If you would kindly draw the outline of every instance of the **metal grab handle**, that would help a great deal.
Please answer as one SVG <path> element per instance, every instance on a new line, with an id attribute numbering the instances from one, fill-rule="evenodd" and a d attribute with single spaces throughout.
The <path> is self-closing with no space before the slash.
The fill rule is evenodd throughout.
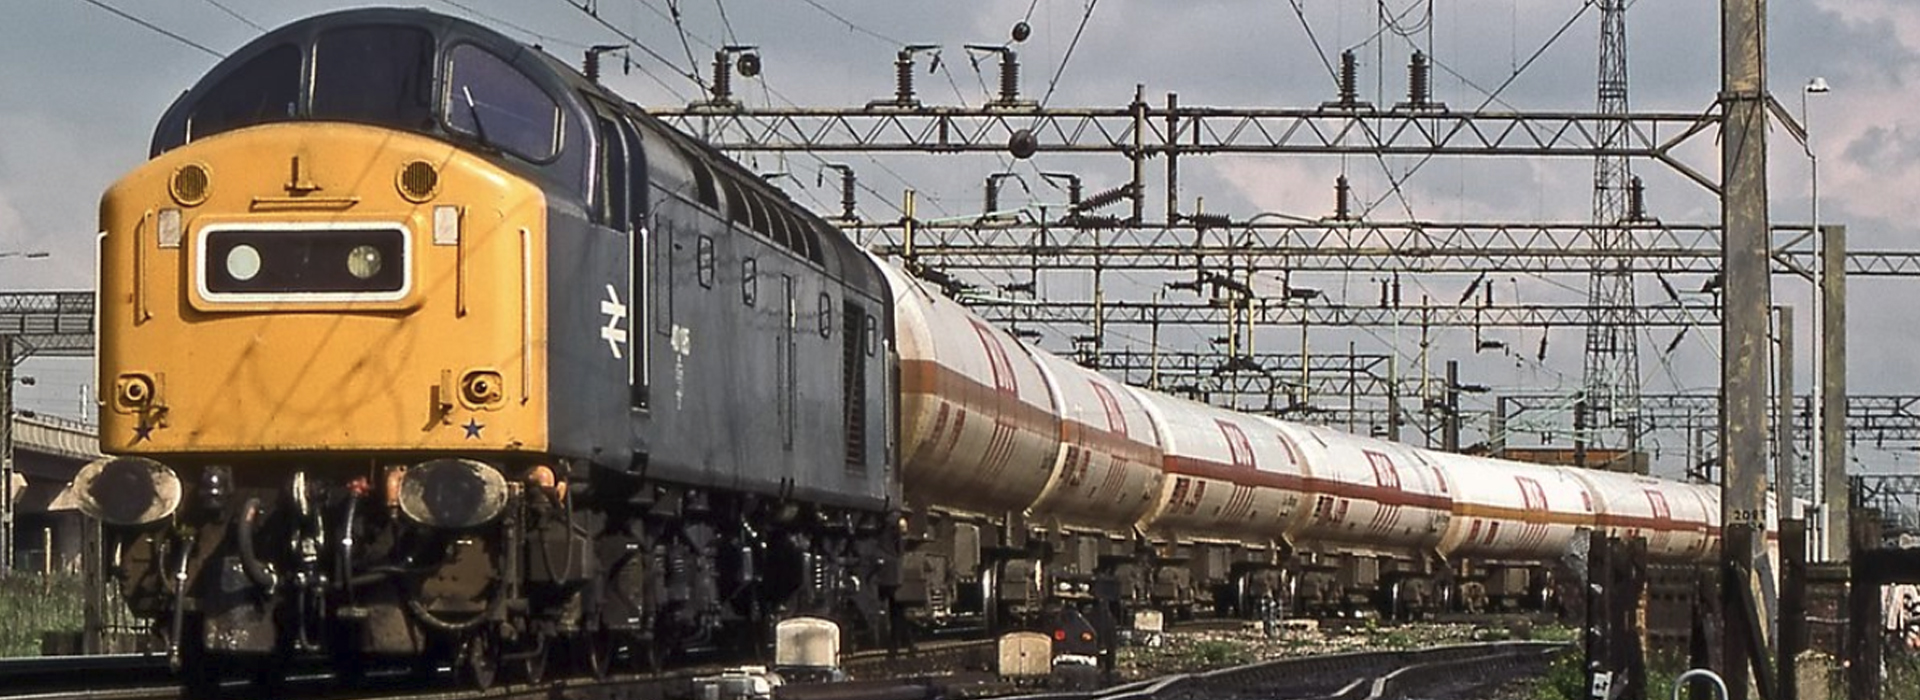
<path id="1" fill-rule="evenodd" d="M 1688 680 L 1697 677 L 1705 677 L 1709 679 L 1718 693 L 1718 697 L 1722 700 L 1729 700 L 1729 691 L 1722 677 L 1710 669 L 1702 668 L 1696 668 L 1684 672 L 1675 679 L 1672 694 L 1673 700 L 1679 700 L 1681 691 Z"/>

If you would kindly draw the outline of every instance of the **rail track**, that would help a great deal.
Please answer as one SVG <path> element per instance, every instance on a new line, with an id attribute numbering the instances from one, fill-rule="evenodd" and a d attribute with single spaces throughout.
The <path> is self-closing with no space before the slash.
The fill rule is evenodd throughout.
<path id="1" fill-rule="evenodd" d="M 1561 642 L 1489 642 L 1438 647 L 1422 650 L 1359 652 L 1279 659 L 1201 673 L 1174 675 L 1095 691 L 1022 695 L 1003 700 L 1371 700 L 1468 698 L 1481 689 L 1544 669 L 1554 654 L 1567 647 Z"/>
<path id="2" fill-rule="evenodd" d="M 616 674 L 605 679 L 571 678 L 536 684 L 507 684 L 485 691 L 448 688 L 454 682 L 447 668 L 425 678 L 400 672 L 375 673 L 353 688 L 342 687 L 317 659 L 287 669 L 279 686 L 273 689 L 274 696 L 347 700 L 468 700 L 476 698 L 597 698 L 636 700 L 691 696 L 694 682 L 699 678 L 718 674 L 738 664 L 705 664 L 654 674 Z M 95 700 L 173 700 L 182 697 L 180 684 L 162 655 L 96 655 L 0 659 L 0 698 L 7 700 L 52 700 L 56 698 L 85 698 Z M 906 652 L 893 653 L 883 650 L 849 653 L 843 658 L 842 669 L 856 678 L 895 679 L 949 675 L 953 669 L 987 668 L 992 662 L 993 642 L 969 640 L 923 643 Z M 222 686 L 222 696 L 246 697 L 260 694 L 262 689 L 249 687 L 248 681 L 232 680 Z M 827 698 L 817 693 L 808 697 Z"/>
<path id="3" fill-rule="evenodd" d="M 1537 642 L 1491 642 L 1408 651 L 1360 652 L 1274 660 L 1207 672 L 1175 675 L 1098 690 L 1013 696 L 1011 700 L 1370 700 L 1471 697 L 1474 691 L 1542 668 L 1563 643 Z M 448 688 L 448 671 L 428 679 L 397 673 L 371 676 L 354 688 L 343 687 L 316 667 L 291 669 L 273 696 L 322 700 L 662 700 L 697 697 L 696 683 L 725 671 L 729 666 L 715 664 L 653 674 L 615 675 L 605 679 L 571 678 L 536 684 L 507 684 L 484 691 Z M 994 644 L 982 640 L 923 644 L 910 653 L 864 652 L 846 655 L 842 669 L 861 682 L 783 685 L 774 693 L 775 700 L 925 700 L 938 697 L 1003 695 L 1011 689 L 989 673 Z M 0 698 L 11 700 L 85 699 L 90 700 L 180 700 L 182 693 L 162 657 L 141 655 L 0 659 Z M 222 687 L 222 696 L 248 697 L 262 689 L 237 681 Z"/>

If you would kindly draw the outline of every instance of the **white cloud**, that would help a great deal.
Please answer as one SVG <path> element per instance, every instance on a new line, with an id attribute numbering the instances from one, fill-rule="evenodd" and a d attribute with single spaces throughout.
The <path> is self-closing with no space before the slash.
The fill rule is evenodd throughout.
<path id="1" fill-rule="evenodd" d="M 1838 16 L 1851 30 L 1862 31 L 1888 30 L 1910 49 L 1920 50 L 1920 6 L 1908 0 L 1820 0 L 1815 3 L 1820 10 Z"/>

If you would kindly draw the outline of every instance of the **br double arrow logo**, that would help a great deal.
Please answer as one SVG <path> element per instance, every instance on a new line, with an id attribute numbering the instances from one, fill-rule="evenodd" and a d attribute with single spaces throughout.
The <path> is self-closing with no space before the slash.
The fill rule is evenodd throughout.
<path id="1" fill-rule="evenodd" d="M 628 331 L 619 327 L 629 313 L 627 306 L 621 302 L 613 285 L 609 284 L 605 286 L 607 298 L 600 302 L 600 311 L 607 316 L 606 324 L 600 329 L 600 337 L 605 340 L 613 357 L 618 360 L 623 357 L 621 345 L 628 343 Z"/>

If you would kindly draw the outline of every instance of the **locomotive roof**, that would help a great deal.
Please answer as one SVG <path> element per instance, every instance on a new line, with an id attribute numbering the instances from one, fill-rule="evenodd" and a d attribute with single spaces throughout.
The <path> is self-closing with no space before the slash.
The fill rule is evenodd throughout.
<path id="1" fill-rule="evenodd" d="M 269 51 L 289 44 L 309 46 L 326 31 L 349 26 L 390 25 L 423 28 L 441 48 L 456 43 L 474 45 L 506 60 L 555 99 L 570 125 L 565 127 L 560 155 L 545 163 L 501 156 L 492 159 L 555 190 L 580 193 L 587 139 L 594 139 L 590 109 L 582 95 L 591 95 L 628 112 L 647 138 L 664 139 L 688 159 L 697 159 L 715 173 L 773 205 L 785 208 L 816 231 L 832 233 L 818 237 L 825 250 L 815 260 L 826 268 L 827 274 L 875 294 L 881 293 L 879 279 L 869 270 L 866 258 L 842 232 L 790 198 L 785 192 L 705 143 L 676 130 L 603 85 L 587 79 L 575 67 L 543 50 L 472 21 L 419 8 L 375 8 L 341 10 L 301 19 L 262 34 L 222 60 L 171 105 L 154 130 L 150 156 L 156 156 L 186 143 L 192 110 L 213 91 Z M 429 135 L 465 145 L 472 138 L 448 132 L 441 124 L 420 127 Z M 310 118 L 302 114 L 288 119 Z"/>

